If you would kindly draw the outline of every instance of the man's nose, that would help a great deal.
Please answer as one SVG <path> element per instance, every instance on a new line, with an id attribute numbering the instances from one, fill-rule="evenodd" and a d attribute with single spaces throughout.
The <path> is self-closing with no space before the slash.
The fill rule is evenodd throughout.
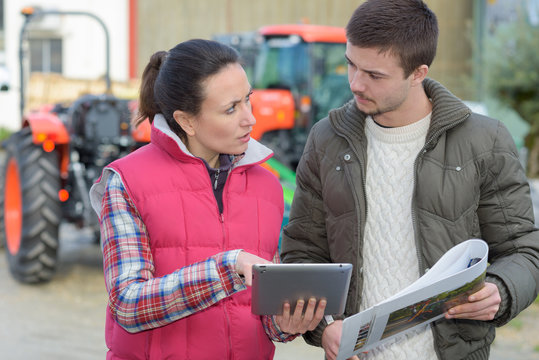
<path id="1" fill-rule="evenodd" d="M 351 92 L 364 92 L 366 88 L 365 79 L 363 75 L 359 72 L 355 72 L 350 78 L 349 80 Z"/>

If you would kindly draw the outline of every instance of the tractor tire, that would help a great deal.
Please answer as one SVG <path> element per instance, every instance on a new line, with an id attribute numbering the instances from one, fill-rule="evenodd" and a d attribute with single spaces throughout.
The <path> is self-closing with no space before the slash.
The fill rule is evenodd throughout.
<path id="1" fill-rule="evenodd" d="M 55 151 L 45 152 L 41 146 L 34 144 L 30 128 L 24 128 L 11 136 L 6 145 L 5 164 L 1 168 L 3 172 L 1 177 L 3 189 L 0 193 L 0 238 L 4 239 L 10 271 L 15 279 L 24 283 L 37 283 L 49 281 L 53 276 L 57 264 L 59 241 L 59 228 L 61 220 L 61 208 L 58 192 L 60 188 L 60 172 L 58 164 L 58 156 Z"/>

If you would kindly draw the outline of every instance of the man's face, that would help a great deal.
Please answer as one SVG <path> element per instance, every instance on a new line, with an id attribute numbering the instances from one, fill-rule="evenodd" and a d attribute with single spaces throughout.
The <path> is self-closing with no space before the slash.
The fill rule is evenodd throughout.
<path id="1" fill-rule="evenodd" d="M 349 84 L 358 108 L 363 112 L 371 116 L 382 115 L 389 113 L 398 111 L 408 98 L 411 83 L 412 75 L 405 78 L 399 59 L 388 51 L 381 54 L 377 48 L 363 48 L 347 43 L 346 56 L 348 63 L 348 76 Z"/>

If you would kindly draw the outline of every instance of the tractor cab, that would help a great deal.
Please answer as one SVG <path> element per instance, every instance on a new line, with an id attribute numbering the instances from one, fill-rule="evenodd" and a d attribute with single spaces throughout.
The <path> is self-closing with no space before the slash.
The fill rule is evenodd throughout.
<path id="1" fill-rule="evenodd" d="M 294 169 L 299 161 L 309 131 L 313 124 L 328 115 L 329 110 L 341 106 L 351 98 L 347 76 L 347 66 L 345 58 L 346 40 L 344 28 L 300 24 L 298 25 L 277 25 L 264 27 L 259 30 L 260 43 L 251 80 L 254 90 L 251 100 L 257 121 L 252 134 L 254 138 L 260 140 L 274 150 L 277 159 Z"/>

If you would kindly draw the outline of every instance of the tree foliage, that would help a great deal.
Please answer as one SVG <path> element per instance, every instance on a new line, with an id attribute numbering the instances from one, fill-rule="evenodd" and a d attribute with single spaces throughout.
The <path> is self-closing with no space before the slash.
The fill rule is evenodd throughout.
<path id="1" fill-rule="evenodd" d="M 496 97 L 517 111 L 523 119 L 531 125 L 530 132 L 526 140 L 526 147 L 530 150 L 529 169 L 533 177 L 539 175 L 539 56 L 539 27 L 533 27 L 523 15 L 518 21 L 502 24 L 496 27 L 492 34 L 489 34 L 485 42 L 484 63 L 484 78 L 489 95 Z"/>

